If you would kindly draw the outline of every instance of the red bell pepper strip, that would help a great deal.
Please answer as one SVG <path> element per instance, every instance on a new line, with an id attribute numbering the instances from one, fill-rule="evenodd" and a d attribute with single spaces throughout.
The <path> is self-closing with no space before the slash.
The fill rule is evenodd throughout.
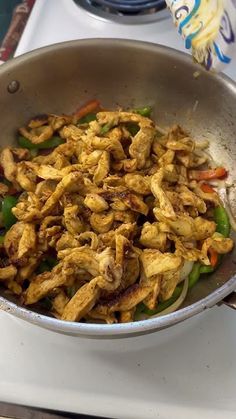
<path id="1" fill-rule="evenodd" d="M 210 261 L 211 265 L 213 268 L 217 265 L 218 261 L 218 254 L 214 249 L 210 247 L 208 250 L 210 257 Z"/>
<path id="2" fill-rule="evenodd" d="M 205 193 L 215 193 L 215 191 L 209 184 L 205 183 L 203 183 L 202 185 L 201 183 L 201 187 L 200 185 L 202 191 Z"/>
<path id="3" fill-rule="evenodd" d="M 97 100 L 92 100 L 88 102 L 83 106 L 76 111 L 74 115 L 79 119 L 87 115 L 88 114 L 93 112 L 99 109 L 100 109 L 100 102 Z"/>
<path id="4" fill-rule="evenodd" d="M 227 172 L 225 168 L 223 167 L 218 167 L 216 168 L 202 171 L 192 170 L 190 174 L 191 178 L 197 180 L 204 180 L 219 179 L 224 178 L 227 176 Z"/>

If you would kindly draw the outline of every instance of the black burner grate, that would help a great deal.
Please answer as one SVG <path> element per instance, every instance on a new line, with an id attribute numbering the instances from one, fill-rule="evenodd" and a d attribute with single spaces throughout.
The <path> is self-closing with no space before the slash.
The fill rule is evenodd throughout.
<path id="1" fill-rule="evenodd" d="M 93 5 L 107 8 L 107 7 L 114 11 L 128 13 L 140 13 L 144 12 L 144 13 L 151 9 L 159 10 L 165 7 L 165 1 L 161 0 L 151 0 L 147 1 L 143 0 L 97 0 L 93 1 L 89 0 L 87 1 L 93 4 Z"/>
<path id="2" fill-rule="evenodd" d="M 166 4 L 164 0 L 147 0 L 149 1 L 141 0 L 74 0 L 77 5 L 98 16 L 99 17 L 103 17 L 107 19 L 118 21 L 125 23 L 143 23 L 156 20 L 158 12 L 166 7 Z"/>

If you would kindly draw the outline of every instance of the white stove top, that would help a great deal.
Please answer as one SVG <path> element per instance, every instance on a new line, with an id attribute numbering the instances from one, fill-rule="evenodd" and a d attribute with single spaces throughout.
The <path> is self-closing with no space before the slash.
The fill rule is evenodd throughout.
<path id="1" fill-rule="evenodd" d="M 1 344 L 0 349 L 0 400 L 97 415 L 128 419 L 158 418 L 163 419 L 222 419 L 234 419 L 236 410 L 236 351 L 235 314 L 232 310 L 222 307 L 216 307 L 186 322 L 152 335 L 124 340 L 102 341 L 73 338 L 46 331 L 9 316 L 5 313 L 0 313 Z M 159 43 L 181 49 L 182 41 L 178 36 L 167 11 L 161 12 L 159 22 L 142 25 L 125 25 L 112 23 L 93 17 L 75 5 L 72 0 L 37 0 L 31 16 L 15 55 L 49 44 L 66 40 L 90 37 L 118 37 L 140 39 Z M 229 74 L 234 75 L 231 68 Z"/>
<path id="2" fill-rule="evenodd" d="M 19 55 L 28 51 L 51 44 L 75 39 L 104 37 L 133 39 L 157 43 L 181 50 L 186 52 L 183 41 L 174 26 L 168 10 L 160 11 L 158 21 L 145 24 L 120 24 L 97 17 L 89 13 L 81 7 L 79 7 L 71 0 L 36 0 L 31 16 L 20 42 L 15 55 Z M 233 63 L 227 67 L 226 73 L 232 78 L 236 79 L 236 65 Z"/>
<path id="3" fill-rule="evenodd" d="M 43 46 L 59 42 L 76 39 L 87 38 L 107 37 L 116 38 L 128 38 L 158 43 L 165 45 L 170 45 L 174 48 L 181 49 L 183 42 L 177 35 L 168 11 L 166 10 L 159 12 L 159 17 L 158 22 L 136 25 L 120 24 L 97 17 L 89 13 L 82 8 L 77 6 L 72 0 L 36 0 L 36 4 L 33 9 L 29 22 L 19 44 L 16 55 L 18 55 L 30 50 Z"/>
<path id="4" fill-rule="evenodd" d="M 129 339 L 106 341 L 91 340 L 68 337 L 40 329 L 1 313 L 0 318 L 1 341 L 0 350 L 0 398 L 3 400 L 77 412 L 118 418 L 131 419 L 157 418 L 166 419 L 235 419 L 236 405 L 235 393 L 236 387 L 236 348 L 235 313 L 229 309 L 215 308 L 184 323 L 148 336 Z"/>

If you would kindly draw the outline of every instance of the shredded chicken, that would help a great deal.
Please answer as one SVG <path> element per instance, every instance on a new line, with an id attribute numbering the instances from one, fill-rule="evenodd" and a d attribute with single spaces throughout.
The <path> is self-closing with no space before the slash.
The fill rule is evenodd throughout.
<path id="1" fill-rule="evenodd" d="M 17 221 L 5 233 L 4 243 L 0 249 L 5 254 L 0 269 L 0 282 L 11 292 L 20 296 L 22 302 L 29 307 L 44 303 L 46 296 L 51 305 L 50 313 L 57 318 L 68 321 L 94 321 L 110 323 L 134 321 L 137 307 L 141 302 L 150 310 L 155 310 L 159 303 L 170 299 L 181 279 L 181 273 L 186 263 L 197 262 L 211 267 L 211 252 L 222 255 L 232 251 L 233 240 L 219 233 L 211 211 L 222 204 L 217 193 L 198 179 L 200 171 L 209 168 L 207 156 L 199 153 L 200 146 L 180 127 L 176 125 L 167 132 L 158 127 L 151 119 L 131 111 L 97 111 L 96 120 L 80 122 L 78 115 L 45 115 L 36 117 L 18 131 L 39 150 L 35 158 L 29 149 L 4 147 L 0 154 L 0 163 L 4 178 L 0 184 L 0 195 L 4 199 L 12 190 L 19 194 L 18 202 L 11 210 Z M 41 154 L 42 146 L 56 136 L 59 145 Z"/>

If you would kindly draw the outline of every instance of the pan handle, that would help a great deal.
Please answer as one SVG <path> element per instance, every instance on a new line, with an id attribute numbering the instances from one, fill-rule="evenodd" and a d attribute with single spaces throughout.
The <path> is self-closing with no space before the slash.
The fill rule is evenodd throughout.
<path id="1" fill-rule="evenodd" d="M 236 291 L 235 291 L 231 293 L 227 296 L 221 301 L 220 300 L 219 305 L 223 305 L 222 304 L 226 305 L 231 308 L 235 310 L 236 310 Z"/>

